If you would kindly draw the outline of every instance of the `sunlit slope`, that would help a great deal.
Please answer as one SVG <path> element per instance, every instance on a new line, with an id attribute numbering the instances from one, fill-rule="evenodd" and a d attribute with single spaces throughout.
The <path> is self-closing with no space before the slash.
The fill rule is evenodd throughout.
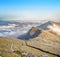
<path id="1" fill-rule="evenodd" d="M 43 50 L 51 52 L 55 54 L 60 54 L 60 37 L 57 36 L 52 33 L 50 33 L 50 32 L 46 30 L 43 30 L 37 29 L 40 30 L 40 34 L 36 37 L 32 39 L 31 38 L 28 42 L 27 40 L 27 44 L 35 47 L 43 49 Z M 31 32 L 33 29 L 32 27 Z M 33 28 L 36 29 L 36 28 L 37 27 Z"/>
<path id="2" fill-rule="evenodd" d="M 20 51 L 18 52 L 26 51 L 31 53 L 35 56 L 38 56 L 46 54 L 47 55 L 50 57 L 57 57 L 57 56 L 43 52 L 39 50 L 32 48 L 28 46 L 26 46 L 25 41 L 14 38 L 1 37 L 0 38 L 0 56 L 3 57 L 21 57 L 21 54 L 18 54 L 13 51 Z M 24 56 L 23 55 L 23 57 L 24 57 Z"/>
<path id="3" fill-rule="evenodd" d="M 20 40 L 13 38 L 1 37 L 0 38 L 0 56 L 5 57 L 19 57 L 20 55 L 14 53 L 14 51 L 18 51 L 17 50 L 21 51 L 21 46 L 23 45 L 23 41 L 21 40 Z"/>

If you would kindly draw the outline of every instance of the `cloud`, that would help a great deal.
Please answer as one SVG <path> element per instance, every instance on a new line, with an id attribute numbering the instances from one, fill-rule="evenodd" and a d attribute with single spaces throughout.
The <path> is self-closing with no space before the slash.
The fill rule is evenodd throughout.
<path id="1" fill-rule="evenodd" d="M 34 23 L 32 24 L 28 23 L 30 24 L 25 25 L 27 24 L 23 24 L 21 27 L 20 25 L 18 26 L 15 24 L 11 24 L 0 26 L 0 36 L 8 36 L 13 37 L 17 37 L 25 33 L 27 33 L 28 30 L 31 29 L 32 26 L 36 26 L 41 24 L 38 24 Z"/>
<path id="2" fill-rule="evenodd" d="M 47 27 L 51 30 L 51 31 L 56 33 L 56 34 L 60 35 L 60 27 L 57 25 L 53 24 L 51 27 L 51 25 Z"/>

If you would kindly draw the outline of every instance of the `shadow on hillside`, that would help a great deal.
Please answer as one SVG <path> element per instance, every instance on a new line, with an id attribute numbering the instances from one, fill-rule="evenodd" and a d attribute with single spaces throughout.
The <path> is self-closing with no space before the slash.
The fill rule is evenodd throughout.
<path id="1" fill-rule="evenodd" d="M 38 35 L 40 35 L 41 32 L 41 30 L 36 30 L 36 31 L 33 31 L 31 32 L 31 30 L 29 32 L 23 35 L 19 36 L 18 39 L 22 39 L 22 40 L 29 40 L 29 39 L 32 39 L 38 36 Z M 34 34 L 31 35 L 31 33 L 33 33 L 34 32 Z M 30 32 L 31 32 L 31 33 Z"/>

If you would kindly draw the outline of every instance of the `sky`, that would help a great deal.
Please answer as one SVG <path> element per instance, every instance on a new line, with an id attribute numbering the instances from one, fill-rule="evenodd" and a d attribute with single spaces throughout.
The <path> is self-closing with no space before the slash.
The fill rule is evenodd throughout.
<path id="1" fill-rule="evenodd" d="M 58 18 L 60 14 L 60 0 L 0 0 L 0 20 L 52 20 L 54 18 L 55 20 L 59 19 L 58 20 L 60 19 Z"/>

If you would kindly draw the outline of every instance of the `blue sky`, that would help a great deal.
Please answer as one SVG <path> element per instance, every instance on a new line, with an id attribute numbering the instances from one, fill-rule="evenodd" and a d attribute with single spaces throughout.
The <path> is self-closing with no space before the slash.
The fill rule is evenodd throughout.
<path id="1" fill-rule="evenodd" d="M 10 17 L 12 18 L 8 18 L 6 19 L 11 19 L 9 20 L 14 19 L 15 20 L 16 19 L 21 20 L 19 19 L 24 20 L 35 19 L 33 20 L 39 19 L 37 20 L 44 19 L 45 18 L 46 20 L 46 16 L 48 18 L 52 16 L 53 17 L 54 17 L 58 14 L 60 14 L 60 0 L 0 0 L 0 16 L 5 17 Z M 11 16 L 16 17 L 14 18 L 13 18 Z M 55 14 L 56 14 L 56 15 L 55 16 Z"/>

